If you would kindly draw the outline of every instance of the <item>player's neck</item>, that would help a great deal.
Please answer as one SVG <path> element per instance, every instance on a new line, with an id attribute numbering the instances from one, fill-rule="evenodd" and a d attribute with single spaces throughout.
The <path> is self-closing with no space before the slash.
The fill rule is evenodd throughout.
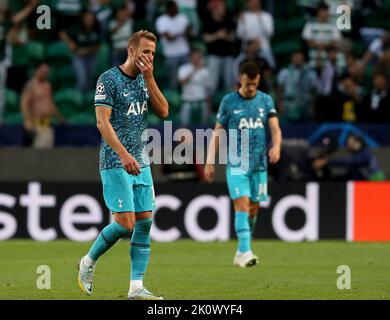
<path id="1" fill-rule="evenodd" d="M 118 67 L 122 70 L 123 74 L 124 73 L 128 76 L 132 78 L 136 78 L 137 77 L 139 72 L 138 71 L 134 66 L 134 65 L 127 60 L 125 60 L 127 61 L 123 64 Z"/>
<path id="2" fill-rule="evenodd" d="M 237 91 L 237 92 L 239 96 L 243 99 L 248 100 L 250 100 L 256 97 L 257 93 L 256 91 L 256 94 L 254 96 L 248 97 L 243 94 L 240 89 Z"/>

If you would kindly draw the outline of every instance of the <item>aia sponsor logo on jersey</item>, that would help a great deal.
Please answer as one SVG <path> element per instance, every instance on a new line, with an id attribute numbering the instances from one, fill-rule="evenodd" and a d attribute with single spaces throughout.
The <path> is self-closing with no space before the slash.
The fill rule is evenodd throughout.
<path id="1" fill-rule="evenodd" d="M 127 112 L 127 116 L 131 115 L 129 114 L 137 115 L 141 115 L 145 112 L 147 112 L 147 103 L 145 100 L 143 103 L 139 102 L 134 103 L 134 102 L 130 104 L 129 108 Z"/>
<path id="2" fill-rule="evenodd" d="M 263 122 L 261 118 L 259 117 L 255 119 L 251 117 L 252 118 L 244 118 L 244 117 L 240 119 L 239 128 L 240 129 L 251 129 L 264 128 Z"/>

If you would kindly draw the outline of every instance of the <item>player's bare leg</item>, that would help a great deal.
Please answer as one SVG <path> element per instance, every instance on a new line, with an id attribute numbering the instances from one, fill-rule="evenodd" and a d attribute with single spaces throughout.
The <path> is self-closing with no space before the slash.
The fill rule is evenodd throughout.
<path id="1" fill-rule="evenodd" d="M 251 249 L 251 236 L 249 224 L 250 201 L 247 195 L 234 200 L 235 218 L 235 230 L 237 235 L 238 241 L 238 249 L 235 256 L 233 264 L 242 267 L 248 267 L 256 265 L 258 262 L 258 257 L 254 255 Z"/>

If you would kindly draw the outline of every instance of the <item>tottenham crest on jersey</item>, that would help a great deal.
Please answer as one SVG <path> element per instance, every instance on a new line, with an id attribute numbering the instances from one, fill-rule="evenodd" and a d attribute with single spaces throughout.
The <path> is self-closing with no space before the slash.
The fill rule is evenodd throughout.
<path id="1" fill-rule="evenodd" d="M 263 118 L 265 113 L 265 112 L 264 108 L 259 108 L 259 114 L 261 118 Z"/>
<path id="2" fill-rule="evenodd" d="M 146 99 L 149 99 L 150 95 L 149 96 L 149 92 L 147 88 L 148 87 L 144 87 L 143 89 L 145 93 Z"/>

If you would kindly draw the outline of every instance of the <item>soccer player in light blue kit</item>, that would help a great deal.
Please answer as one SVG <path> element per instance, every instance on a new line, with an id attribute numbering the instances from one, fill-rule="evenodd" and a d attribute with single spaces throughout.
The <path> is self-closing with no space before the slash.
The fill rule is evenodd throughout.
<path id="1" fill-rule="evenodd" d="M 251 251 L 251 233 L 253 234 L 260 202 L 267 199 L 267 162 L 276 163 L 279 159 L 282 138 L 276 111 L 272 98 L 267 94 L 257 90 L 260 79 L 260 74 L 256 63 L 248 61 L 242 64 L 240 68 L 240 87 L 238 91 L 228 94 L 222 99 L 217 116 L 217 121 L 210 144 L 204 172 L 206 181 L 212 182 L 214 175 L 215 154 L 218 150 L 222 132 L 235 131 L 234 135 L 229 135 L 228 160 L 226 174 L 227 182 L 230 196 L 234 203 L 235 217 L 234 225 L 238 241 L 238 247 L 233 263 L 241 267 L 249 267 L 258 264 L 258 257 Z M 267 127 L 271 132 L 272 144 L 268 152 L 267 141 Z M 231 148 L 232 144 L 237 145 L 237 148 Z"/>
<path id="2" fill-rule="evenodd" d="M 89 295 L 93 292 L 93 277 L 98 259 L 121 238 L 132 233 L 130 249 L 131 263 L 130 284 L 128 299 L 161 300 L 161 296 L 154 295 L 143 286 L 143 280 L 150 257 L 150 231 L 152 223 L 152 211 L 154 207 L 154 195 L 153 182 L 149 163 L 145 150 L 146 143 L 143 134 L 147 127 L 147 117 L 149 101 L 155 114 L 164 119 L 168 116 L 168 104 L 158 87 L 153 75 L 153 61 L 155 53 L 157 39 L 153 33 L 142 30 L 131 35 L 128 44 L 128 57 L 124 64 L 112 68 L 102 74 L 97 81 L 95 100 L 95 108 L 97 120 L 97 126 L 102 136 L 99 166 L 103 187 L 104 201 L 114 216 L 114 221 L 103 229 L 86 255 L 81 258 L 79 265 L 78 283 L 82 291 Z"/>

